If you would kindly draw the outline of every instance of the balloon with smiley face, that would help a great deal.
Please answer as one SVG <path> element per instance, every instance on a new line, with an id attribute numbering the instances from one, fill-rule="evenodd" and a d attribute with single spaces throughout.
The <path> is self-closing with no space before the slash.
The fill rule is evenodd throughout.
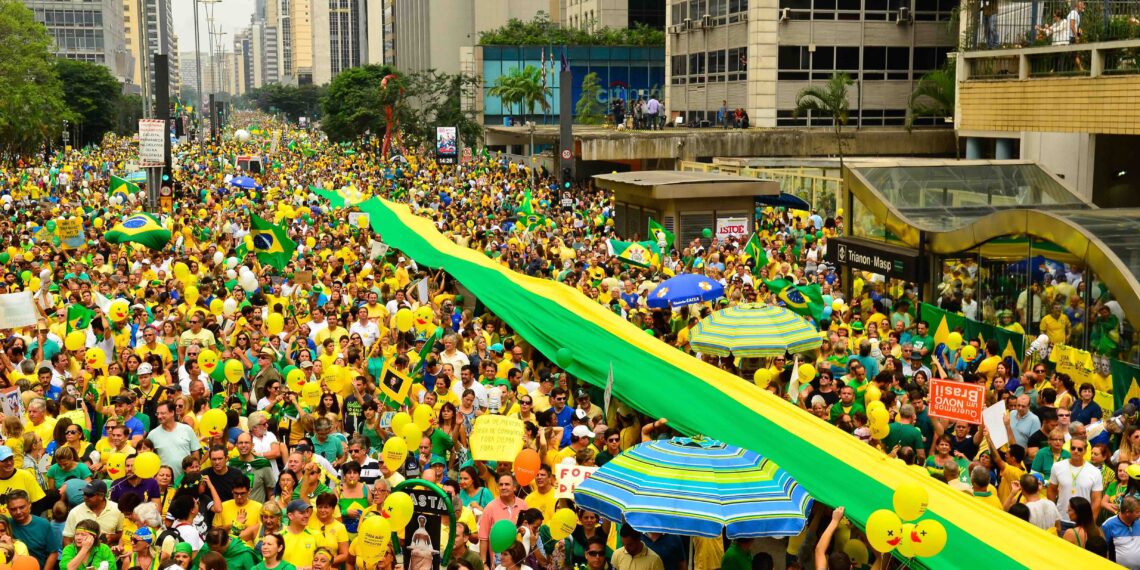
<path id="1" fill-rule="evenodd" d="M 217 353 L 209 349 L 202 349 L 198 356 L 198 365 L 207 375 L 212 375 L 216 369 L 218 364 L 218 357 Z"/>
<path id="2" fill-rule="evenodd" d="M 129 315 L 129 303 L 124 299 L 117 299 L 112 302 L 108 308 L 107 315 L 112 322 L 120 323 L 126 320 Z"/>
<path id="3" fill-rule="evenodd" d="M 883 553 L 888 553 L 896 549 L 903 540 L 903 524 L 899 516 L 889 509 L 879 509 L 872 513 L 866 523 L 866 535 L 872 547 L 877 551 Z"/>
<path id="4" fill-rule="evenodd" d="M 105 466 L 108 476 L 113 480 L 117 480 L 126 476 L 126 470 L 125 466 L 126 458 L 126 454 L 116 452 L 108 453 Z"/>
<path id="5" fill-rule="evenodd" d="M 106 353 L 100 348 L 94 347 L 86 350 L 84 360 L 85 364 L 90 368 L 102 370 L 106 367 Z"/>
<path id="6" fill-rule="evenodd" d="M 226 428 L 227 418 L 225 412 L 219 409 L 210 409 L 204 413 L 198 424 L 198 435 L 202 438 L 212 438 L 222 434 Z"/>
<path id="7" fill-rule="evenodd" d="M 417 332 L 429 337 L 435 332 L 437 326 L 434 322 L 435 315 L 430 306 L 425 305 L 418 308 L 414 311 L 414 326 Z"/>

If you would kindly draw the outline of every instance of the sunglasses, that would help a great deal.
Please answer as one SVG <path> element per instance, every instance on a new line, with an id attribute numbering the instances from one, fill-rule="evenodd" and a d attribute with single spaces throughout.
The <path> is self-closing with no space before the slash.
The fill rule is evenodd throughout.
<path id="1" fill-rule="evenodd" d="M 587 557 L 588 556 L 602 556 L 604 555 L 604 551 L 594 550 L 590 550 L 586 552 Z"/>
<path id="2" fill-rule="evenodd" d="M 79 431 L 71 430 L 66 430 L 65 433 L 67 435 L 78 435 L 82 432 Z"/>

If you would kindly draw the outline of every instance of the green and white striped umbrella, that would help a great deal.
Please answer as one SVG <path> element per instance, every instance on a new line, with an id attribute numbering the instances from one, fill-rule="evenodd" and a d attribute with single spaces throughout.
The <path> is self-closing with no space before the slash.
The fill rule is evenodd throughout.
<path id="1" fill-rule="evenodd" d="M 817 330 L 802 317 L 785 308 L 760 304 L 741 304 L 714 312 L 697 324 L 691 333 L 690 346 L 694 351 L 715 356 L 762 357 L 782 355 L 786 353 L 803 353 L 820 348 L 822 340 Z"/>

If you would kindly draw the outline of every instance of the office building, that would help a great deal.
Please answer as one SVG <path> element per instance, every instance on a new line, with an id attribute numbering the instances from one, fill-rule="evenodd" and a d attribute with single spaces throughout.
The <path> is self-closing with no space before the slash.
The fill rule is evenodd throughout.
<path id="1" fill-rule="evenodd" d="M 281 68 L 281 82 L 297 85 L 313 83 L 313 64 L 314 60 L 313 47 L 312 4 L 311 0 L 279 0 L 278 13 L 278 28 Z"/>
<path id="2" fill-rule="evenodd" d="M 65 58 L 102 64 L 108 67 L 112 75 L 125 84 L 131 83 L 134 77 L 135 59 L 126 44 L 123 25 L 124 17 L 122 0 L 101 0 L 97 1 L 75 0 L 54 1 L 24 0 L 24 4 L 33 11 L 35 19 L 45 25 L 54 42 L 55 55 Z"/>
<path id="3" fill-rule="evenodd" d="M 312 32 L 313 68 L 312 81 L 316 84 L 325 84 L 343 70 L 368 63 L 368 16 L 366 0 L 314 0 L 312 4 Z"/>
<path id="4" fill-rule="evenodd" d="M 850 89 L 849 127 L 904 125 L 909 96 L 924 74 L 942 67 L 957 41 L 958 33 L 947 29 L 958 0 L 842 0 L 826 2 L 809 0 L 668 0 L 666 30 L 666 110 L 672 122 L 680 119 L 687 125 L 715 124 L 720 107 L 746 110 L 752 127 L 831 125 L 830 117 L 794 115 L 796 97 L 804 87 L 824 84 L 835 72 L 846 72 L 854 82 Z"/>
<path id="5" fill-rule="evenodd" d="M 174 81 L 178 67 L 175 63 L 177 52 L 177 45 L 174 33 L 172 6 L 171 0 L 121 0 L 124 17 L 124 25 L 123 30 L 127 46 L 138 65 L 134 67 L 131 83 L 141 86 L 145 74 L 148 83 L 148 91 L 153 94 L 153 53 L 164 53 L 169 56 L 171 65 L 170 72 L 172 93 L 176 93 Z M 145 36 L 145 49 L 143 45 Z"/>
<path id="6" fill-rule="evenodd" d="M 663 28 L 665 21 L 664 3 L 660 0 L 561 0 L 558 14 L 551 14 L 551 21 L 561 22 L 562 26 L 578 29 L 617 28 L 633 27 L 638 24 L 642 24 L 659 29 Z"/>
<path id="7" fill-rule="evenodd" d="M 385 55 L 390 35 L 394 35 L 394 59 L 390 61 L 386 56 L 384 61 L 408 72 L 430 69 L 453 74 L 473 67 L 471 47 L 477 45 L 480 33 L 504 26 L 510 19 L 531 20 L 538 11 L 550 12 L 552 4 L 556 6 L 560 0 L 435 0 L 428 2 L 421 0 L 393 0 L 392 5 L 391 34 L 385 26 Z"/>

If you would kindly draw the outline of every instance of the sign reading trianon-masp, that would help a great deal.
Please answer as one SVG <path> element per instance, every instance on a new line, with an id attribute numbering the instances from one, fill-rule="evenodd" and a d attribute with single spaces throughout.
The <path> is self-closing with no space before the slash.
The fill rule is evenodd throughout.
<path id="1" fill-rule="evenodd" d="M 917 252 L 908 249 L 855 238 L 834 238 L 828 242 L 828 259 L 839 266 L 845 266 L 853 269 L 867 271 L 912 282 L 922 281 L 920 266 L 920 258 Z"/>

